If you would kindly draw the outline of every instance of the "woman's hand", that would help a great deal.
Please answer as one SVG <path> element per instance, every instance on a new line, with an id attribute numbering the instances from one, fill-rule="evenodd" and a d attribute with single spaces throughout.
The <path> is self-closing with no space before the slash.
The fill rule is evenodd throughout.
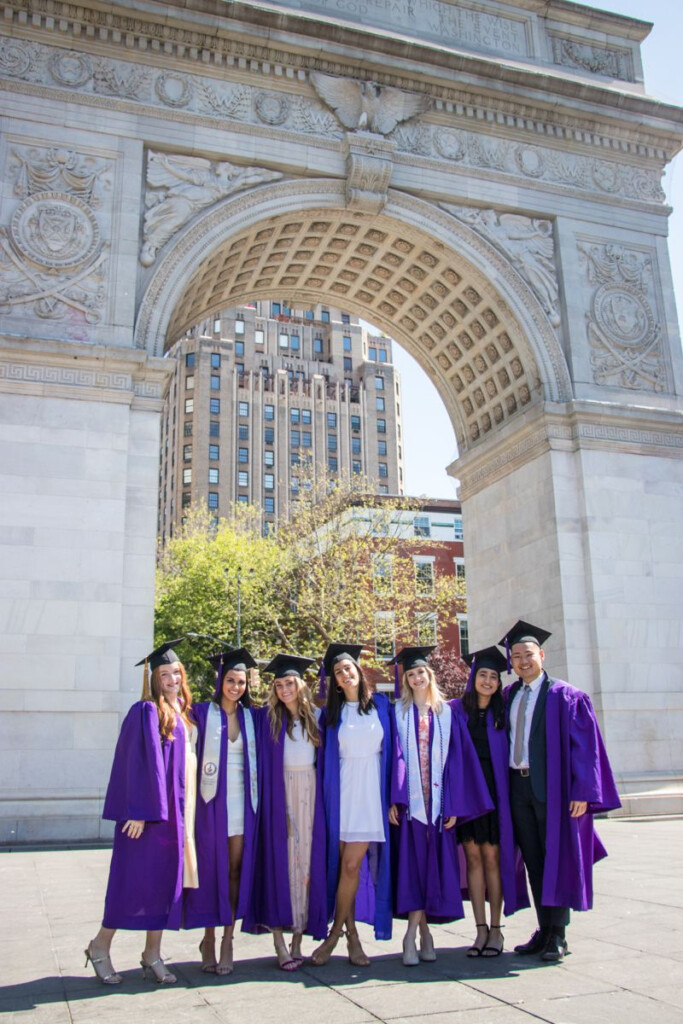
<path id="1" fill-rule="evenodd" d="M 399 825 L 399 809 L 397 804 L 392 804 L 389 810 L 388 816 L 390 824 L 397 826 Z"/>
<path id="2" fill-rule="evenodd" d="M 570 802 L 569 809 L 571 817 L 576 818 L 583 816 L 587 810 L 587 801 L 580 801 L 574 800 Z"/>
<path id="3" fill-rule="evenodd" d="M 456 816 L 452 816 L 447 818 L 444 822 L 444 828 L 447 830 L 453 828 L 455 825 L 457 820 Z"/>
<path id="4" fill-rule="evenodd" d="M 145 823 L 144 821 L 134 820 L 127 820 L 122 827 L 122 833 L 132 839 L 139 839 L 144 831 Z"/>

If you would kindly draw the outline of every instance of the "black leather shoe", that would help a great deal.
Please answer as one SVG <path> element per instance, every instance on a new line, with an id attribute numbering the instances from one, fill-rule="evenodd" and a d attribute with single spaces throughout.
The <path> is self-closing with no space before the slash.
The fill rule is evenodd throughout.
<path id="1" fill-rule="evenodd" d="M 557 962 L 562 961 L 568 950 L 567 943 L 565 939 L 555 934 L 551 934 L 548 939 L 544 949 L 541 954 L 540 959 L 546 962 Z"/>
<path id="2" fill-rule="evenodd" d="M 515 946 L 513 951 L 521 955 L 531 955 L 543 952 L 547 946 L 549 936 L 546 930 L 536 930 L 533 934 L 528 942 Z"/>

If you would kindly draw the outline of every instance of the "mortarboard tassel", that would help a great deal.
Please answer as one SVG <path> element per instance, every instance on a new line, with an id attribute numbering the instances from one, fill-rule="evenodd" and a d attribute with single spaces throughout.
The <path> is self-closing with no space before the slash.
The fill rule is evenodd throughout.
<path id="1" fill-rule="evenodd" d="M 512 672 L 511 660 L 510 649 L 510 644 L 507 635 L 505 641 L 507 664 L 507 673 L 509 676 Z"/>
<path id="2" fill-rule="evenodd" d="M 401 695 L 401 686 L 399 676 L 398 664 L 394 664 L 394 696 L 397 701 Z"/>
<path id="3" fill-rule="evenodd" d="M 327 683 L 324 663 L 322 663 L 320 667 L 319 676 L 319 687 L 318 691 L 320 700 L 325 701 L 327 697 Z"/>
<path id="4" fill-rule="evenodd" d="M 474 683 L 474 679 L 476 672 L 476 656 L 473 656 L 471 664 L 466 688 L 468 691 L 472 690 Z"/>
<path id="5" fill-rule="evenodd" d="M 147 658 L 146 660 L 145 658 L 143 672 L 143 685 L 141 697 L 141 701 L 152 701 L 152 696 L 151 692 L 149 666 Z"/>

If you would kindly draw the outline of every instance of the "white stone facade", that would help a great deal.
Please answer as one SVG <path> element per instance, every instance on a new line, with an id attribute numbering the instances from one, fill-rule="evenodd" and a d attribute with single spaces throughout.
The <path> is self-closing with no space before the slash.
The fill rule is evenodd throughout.
<path id="1" fill-rule="evenodd" d="M 323 0 L 266 4 L 132 0 L 107 8 L 42 0 L 6 0 L 0 35 L 0 85 L 4 112 L 0 154 L 0 399 L 3 537 L 9 541 L 2 586 L 4 677 L 2 839 L 92 838 L 119 715 L 138 691 L 132 662 L 150 647 L 160 402 L 168 341 L 205 316 L 253 299 L 333 303 L 375 323 L 407 348 L 431 372 L 457 430 L 468 555 L 469 622 L 472 646 L 493 642 L 513 618 L 539 614 L 554 634 L 548 654 L 554 668 L 594 695 L 625 794 L 676 792 L 683 772 L 673 737 L 680 734 L 680 598 L 682 360 L 666 244 L 667 216 L 660 176 L 683 139 L 683 113 L 646 97 L 639 52 L 644 23 L 550 0 L 421 0 L 394 4 Z"/>

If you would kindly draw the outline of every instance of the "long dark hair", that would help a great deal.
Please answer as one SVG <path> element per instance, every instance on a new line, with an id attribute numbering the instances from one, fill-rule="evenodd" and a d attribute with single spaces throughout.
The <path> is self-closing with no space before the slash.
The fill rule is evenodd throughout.
<path id="1" fill-rule="evenodd" d="M 215 689 L 212 699 L 212 701 L 220 707 L 221 705 L 223 678 L 225 672 L 233 670 L 231 669 L 224 670 L 220 667 L 217 673 Z M 239 698 L 238 703 L 245 708 L 251 707 L 251 699 L 249 685 L 249 670 L 247 669 L 245 673 L 246 681 L 246 687 L 243 695 Z M 237 669 L 241 672 L 245 670 Z"/>
<path id="2" fill-rule="evenodd" d="M 505 706 L 502 694 L 502 682 L 498 673 L 499 684 L 489 703 L 488 708 L 492 713 L 494 726 L 497 730 L 505 728 Z M 462 704 L 470 719 L 476 718 L 479 710 L 478 697 L 473 680 L 472 687 L 465 692 L 462 698 Z"/>
<path id="3" fill-rule="evenodd" d="M 346 701 L 345 695 L 337 683 L 334 671 L 333 665 L 328 684 L 328 691 L 326 707 L 327 715 L 327 725 L 333 728 L 338 724 L 343 706 Z M 359 713 L 368 714 L 376 707 L 369 686 L 359 665 L 354 660 L 359 676 Z"/>

